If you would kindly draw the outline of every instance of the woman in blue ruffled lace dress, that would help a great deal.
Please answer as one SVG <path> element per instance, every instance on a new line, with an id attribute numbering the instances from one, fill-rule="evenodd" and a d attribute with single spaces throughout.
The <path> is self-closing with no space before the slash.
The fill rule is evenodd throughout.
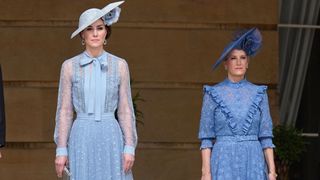
<path id="1" fill-rule="evenodd" d="M 227 78 L 223 81 L 213 86 L 204 86 L 204 93 L 199 132 L 199 139 L 201 140 L 202 168 L 202 180 L 275 180 L 277 175 L 275 169 L 273 150 L 274 146 L 272 142 L 272 122 L 269 110 L 268 97 L 266 92 L 267 86 L 259 86 L 251 83 L 245 77 L 249 61 L 249 57 L 255 55 L 261 46 L 262 40 L 261 35 L 258 29 L 253 28 L 249 30 L 239 33 L 235 38 L 225 49 L 221 56 L 214 65 L 214 69 L 223 61 L 227 74 Z"/>
<path id="2" fill-rule="evenodd" d="M 54 139 L 57 146 L 55 163 L 57 176 L 60 178 L 65 170 L 72 180 L 133 180 L 131 171 L 134 161 L 137 138 L 134 112 L 132 103 L 129 72 L 128 66 L 125 60 L 120 58 L 105 51 L 103 47 L 111 32 L 110 26 L 117 21 L 120 14 L 120 9 L 118 6 L 124 1 L 112 3 L 101 9 L 92 8 L 85 11 L 80 16 L 78 29 L 72 34 L 71 39 L 77 35 L 81 38 L 85 51 L 78 55 L 65 61 L 62 65 L 60 79 Z M 117 109 L 118 122 L 114 114 Z M 76 117 L 72 118 L 75 111 Z"/>

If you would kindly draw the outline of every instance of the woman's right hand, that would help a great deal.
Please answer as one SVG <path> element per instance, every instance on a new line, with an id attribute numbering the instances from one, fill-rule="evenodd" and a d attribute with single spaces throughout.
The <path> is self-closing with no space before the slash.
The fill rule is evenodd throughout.
<path id="1" fill-rule="evenodd" d="M 201 180 L 212 180 L 211 177 L 211 173 L 204 173 L 206 174 L 202 174 Z"/>
<path id="2" fill-rule="evenodd" d="M 68 157 L 66 156 L 57 156 L 55 160 L 55 164 L 56 172 L 58 177 L 61 178 L 63 173 L 64 167 L 67 165 L 68 161 Z"/>

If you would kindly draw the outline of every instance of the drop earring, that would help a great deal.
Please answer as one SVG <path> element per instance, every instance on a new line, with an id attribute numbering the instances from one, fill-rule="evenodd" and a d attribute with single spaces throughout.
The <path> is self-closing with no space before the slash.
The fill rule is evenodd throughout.
<path id="1" fill-rule="evenodd" d="M 86 40 L 82 39 L 81 43 L 84 47 L 85 43 L 85 41 Z"/>
<path id="2" fill-rule="evenodd" d="M 104 43 L 102 44 L 106 45 L 107 44 L 107 40 L 104 40 Z"/>

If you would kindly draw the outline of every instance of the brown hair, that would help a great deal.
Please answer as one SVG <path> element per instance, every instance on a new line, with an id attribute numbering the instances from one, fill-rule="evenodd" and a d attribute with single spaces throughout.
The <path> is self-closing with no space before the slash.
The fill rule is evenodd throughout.
<path id="1" fill-rule="evenodd" d="M 106 34 L 105 40 L 109 39 L 109 37 L 110 37 L 112 32 L 111 27 L 112 26 L 105 25 L 106 30 L 107 32 L 107 36 Z M 79 35 L 80 38 L 83 39 L 82 36 L 82 32 L 80 32 Z"/>
<path id="2" fill-rule="evenodd" d="M 236 50 L 240 50 L 244 51 L 247 57 L 249 58 L 249 56 L 248 56 L 246 51 L 244 49 L 238 48 L 234 48 L 225 56 L 224 61 L 225 61 L 229 58 L 232 51 L 236 49 Z"/>
<path id="3" fill-rule="evenodd" d="M 107 29 L 107 34 L 105 38 L 107 40 L 111 35 L 112 29 L 111 31 L 111 26 L 105 25 L 106 31 Z"/>

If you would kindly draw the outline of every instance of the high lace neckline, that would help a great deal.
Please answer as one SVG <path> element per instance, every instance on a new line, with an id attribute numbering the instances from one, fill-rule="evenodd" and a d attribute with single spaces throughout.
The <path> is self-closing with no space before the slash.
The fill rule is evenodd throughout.
<path id="1" fill-rule="evenodd" d="M 228 78 L 227 77 L 224 81 L 224 83 L 228 86 L 236 88 L 244 87 L 242 86 L 245 85 L 247 82 L 246 78 L 244 78 L 241 80 L 237 82 L 233 82 Z"/>

